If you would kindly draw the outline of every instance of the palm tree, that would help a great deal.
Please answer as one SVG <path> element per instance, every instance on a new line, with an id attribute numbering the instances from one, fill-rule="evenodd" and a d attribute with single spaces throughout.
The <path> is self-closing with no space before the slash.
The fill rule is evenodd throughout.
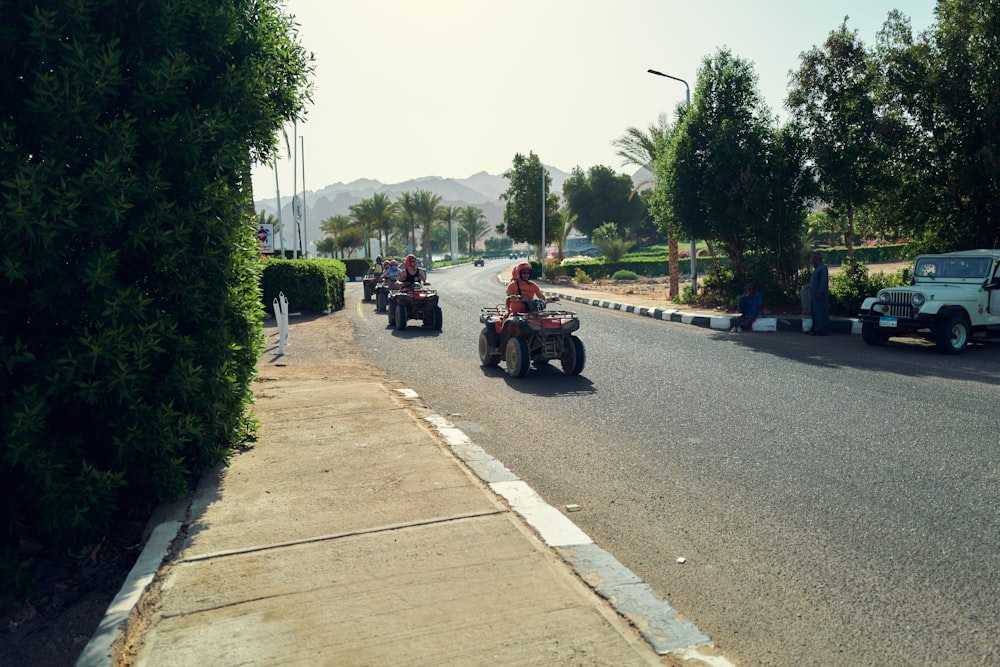
<path id="1" fill-rule="evenodd" d="M 462 229 L 467 233 L 469 246 L 468 251 L 470 256 L 475 254 L 477 242 L 484 237 L 489 230 L 489 224 L 481 208 L 472 205 L 468 205 L 463 208 L 457 209 L 456 216 Z"/>
<path id="2" fill-rule="evenodd" d="M 564 207 L 561 226 L 557 231 L 555 242 L 557 250 L 557 263 L 562 263 L 564 256 L 564 248 L 569 235 L 574 227 L 577 216 L 568 207 Z"/>
<path id="3" fill-rule="evenodd" d="M 617 149 L 616 154 L 623 159 L 622 166 L 633 165 L 647 169 L 650 173 L 654 172 L 659 146 L 664 144 L 664 139 L 672 133 L 674 128 L 669 123 L 667 114 L 661 113 L 658 118 L 658 122 L 650 124 L 647 133 L 635 127 L 629 127 L 623 137 L 611 142 Z M 679 289 L 678 242 L 675 234 L 668 234 L 669 292 L 671 298 L 678 296 Z M 634 196 L 640 188 L 650 182 L 646 180 L 637 185 L 630 195 Z M 696 258 L 692 256 L 691 261 L 695 262 Z"/>
<path id="4" fill-rule="evenodd" d="M 343 214 L 339 214 L 327 218 L 320 222 L 319 228 L 328 238 L 335 239 L 345 233 L 353 223 L 352 217 Z M 331 250 L 339 248 L 335 244 Z M 318 244 L 316 249 L 319 250 Z"/>
<path id="5" fill-rule="evenodd" d="M 401 194 L 397 201 L 397 205 L 400 211 L 402 219 L 411 238 L 410 245 L 415 251 L 416 247 L 415 222 L 416 217 L 415 208 L 415 195 L 408 191 Z"/>
<path id="6" fill-rule="evenodd" d="M 370 214 L 371 220 L 377 230 L 379 242 L 379 254 L 383 255 L 388 251 L 390 230 L 393 218 L 396 212 L 397 206 L 386 193 L 376 193 L 371 197 Z M 383 237 L 385 242 L 383 246 Z"/>
<path id="7" fill-rule="evenodd" d="M 452 225 L 453 220 L 456 217 L 457 207 L 448 205 L 443 205 L 438 207 L 438 220 L 442 223 L 447 226 L 447 235 L 448 239 L 447 244 L 451 253 L 458 253 L 458 248 L 451 249 L 450 244 Z M 453 263 L 456 258 L 453 257 Z"/>
<path id="8" fill-rule="evenodd" d="M 413 211 L 415 220 L 422 225 L 422 249 L 426 267 L 432 266 L 430 240 L 431 228 L 434 223 L 439 220 L 439 210 L 442 197 L 426 190 L 418 190 L 413 196 Z"/>

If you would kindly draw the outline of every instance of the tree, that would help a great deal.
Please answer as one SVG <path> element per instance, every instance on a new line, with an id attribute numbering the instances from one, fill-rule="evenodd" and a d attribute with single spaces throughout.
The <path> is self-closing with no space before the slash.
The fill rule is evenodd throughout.
<path id="1" fill-rule="evenodd" d="M 660 113 L 657 123 L 651 123 L 646 132 L 635 127 L 628 127 L 624 136 L 611 142 L 616 149 L 616 154 L 622 158 L 621 167 L 632 165 L 643 168 L 651 174 L 654 172 L 654 166 L 659 144 L 664 136 L 668 136 L 673 131 L 666 113 Z M 652 181 L 646 179 L 635 186 L 633 194 Z"/>
<path id="2" fill-rule="evenodd" d="M 564 251 L 568 238 L 575 226 L 577 217 L 567 205 L 561 211 L 562 224 L 554 240 L 556 247 L 556 259 L 559 264 L 564 260 Z"/>
<path id="3" fill-rule="evenodd" d="M 412 213 L 414 221 L 422 228 L 422 251 L 425 263 L 428 267 L 432 265 L 431 250 L 431 228 L 440 218 L 440 204 L 442 197 L 426 190 L 421 189 L 414 193 L 412 199 Z"/>
<path id="4" fill-rule="evenodd" d="M 540 255 L 555 235 L 559 226 L 558 209 L 558 194 L 551 192 L 551 177 L 542 165 L 538 157 L 532 151 L 526 159 L 521 153 L 514 156 L 512 168 L 503 174 L 510 182 L 508 189 L 499 196 L 506 204 L 504 214 L 504 222 L 507 235 L 515 242 L 539 243 Z M 545 239 L 542 238 L 542 198 L 543 178 L 545 191 Z"/>
<path id="5" fill-rule="evenodd" d="M 611 168 L 601 165 L 589 168 L 586 176 L 579 167 L 575 167 L 563 185 L 563 195 L 568 207 L 577 214 L 576 228 L 588 237 L 604 222 L 615 221 L 629 235 L 636 239 L 649 240 L 648 233 L 657 233 L 642 197 L 634 197 L 633 181 L 628 175 L 615 173 Z"/>
<path id="6" fill-rule="evenodd" d="M 9 75 L 0 79 L 0 196 L 7 235 L 0 262 L 5 287 L 0 302 L 4 325 L 0 334 L 0 483 L 6 498 L 0 548 L 28 536 L 70 545 L 102 531 L 118 509 L 141 515 L 159 501 L 179 498 L 203 471 L 226 461 L 254 430 L 247 408 L 261 344 L 261 313 L 251 179 L 251 165 L 270 161 L 282 123 L 299 117 L 309 96 L 310 58 L 296 42 L 294 24 L 272 0 L 248 3 L 193 0 L 183 3 L 0 3 L 0 46 Z"/>
<path id="7" fill-rule="evenodd" d="M 456 215 L 457 207 L 449 205 L 442 205 L 438 207 L 438 220 L 441 224 L 440 227 L 444 232 L 444 236 L 434 233 L 438 227 L 434 227 L 430 236 L 431 243 L 428 247 L 449 247 L 449 254 L 458 254 L 459 248 L 451 248 L 451 235 L 452 225 Z"/>
<path id="8" fill-rule="evenodd" d="M 618 148 L 617 153 L 623 159 L 622 166 L 632 165 L 641 167 L 654 174 L 658 156 L 670 146 L 670 138 L 675 128 L 670 124 L 666 114 L 660 114 L 657 124 L 650 124 L 647 134 L 635 127 L 629 127 L 623 137 L 611 143 Z M 668 240 L 669 292 L 671 299 L 679 295 L 679 260 L 678 243 L 675 226 L 671 222 L 673 218 L 656 221 Z M 645 182 L 636 185 L 631 196 L 635 196 Z M 686 112 L 686 108 L 681 108 L 679 116 Z"/>
<path id="9" fill-rule="evenodd" d="M 935 25 L 916 39 L 912 36 L 908 21 L 898 12 L 893 12 L 880 33 L 878 51 L 883 78 L 882 99 L 890 116 L 902 127 L 901 137 L 892 144 L 895 150 L 892 164 L 899 186 L 879 202 L 884 215 L 893 217 L 918 251 L 936 251 L 1000 247 L 1000 161 L 1000 88 L 995 84 L 1000 78 L 1000 6 L 988 0 L 938 0 Z"/>
<path id="10" fill-rule="evenodd" d="M 324 219 L 319 226 L 321 231 L 329 237 L 335 239 L 343 234 L 355 223 L 353 217 L 342 214 L 337 214 Z M 334 250 L 338 250 L 342 247 L 335 243 L 333 247 Z M 318 244 L 316 249 L 319 250 Z"/>
<path id="11" fill-rule="evenodd" d="M 822 48 L 815 47 L 801 55 L 801 66 L 793 76 L 793 84 L 788 96 L 788 104 L 793 118 L 805 132 L 810 160 L 818 167 L 820 196 L 833 208 L 834 219 L 842 217 L 846 224 L 843 236 L 850 264 L 854 265 L 855 220 L 858 212 L 888 183 L 884 167 L 890 156 L 876 100 L 878 72 L 871 57 L 857 37 L 856 31 L 848 31 L 846 19 L 839 29 L 830 33 Z"/>
<path id="12" fill-rule="evenodd" d="M 389 246 L 389 238 L 393 217 L 396 212 L 397 205 L 384 193 L 374 193 L 370 200 L 369 218 L 379 239 L 379 255 L 385 255 Z"/>
<path id="13" fill-rule="evenodd" d="M 476 254 L 476 244 L 489 232 L 489 224 L 482 209 L 473 205 L 468 205 L 457 210 L 456 216 L 462 229 L 464 230 L 468 237 L 468 253 L 470 256 Z"/>
<path id="14" fill-rule="evenodd" d="M 655 190 L 651 199 L 659 221 L 668 221 L 689 237 L 722 243 L 736 276 L 742 280 L 767 268 L 781 284 L 790 280 L 789 259 L 797 259 L 809 180 L 805 171 L 801 137 L 794 127 L 778 129 L 760 97 L 751 65 L 723 49 L 703 61 L 693 103 L 664 149 L 657 157 Z"/>
<path id="15" fill-rule="evenodd" d="M 416 208 L 415 197 L 413 193 L 408 191 L 402 193 L 396 202 L 399 214 L 399 220 L 405 231 L 404 239 L 409 238 L 405 243 L 415 251 L 417 247 L 416 240 Z"/>

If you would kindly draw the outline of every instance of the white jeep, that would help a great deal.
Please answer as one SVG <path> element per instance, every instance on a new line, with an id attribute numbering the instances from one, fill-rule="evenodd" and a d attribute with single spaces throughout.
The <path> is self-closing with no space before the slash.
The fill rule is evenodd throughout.
<path id="1" fill-rule="evenodd" d="M 864 299 L 859 316 L 862 326 L 862 337 L 869 345 L 882 346 L 892 337 L 917 335 L 933 340 L 940 351 L 949 354 L 958 354 L 964 350 L 971 336 L 1000 336 L 1000 249 L 987 249 L 918 256 L 915 261 L 912 278 L 906 286 L 882 289 L 877 296 Z"/>

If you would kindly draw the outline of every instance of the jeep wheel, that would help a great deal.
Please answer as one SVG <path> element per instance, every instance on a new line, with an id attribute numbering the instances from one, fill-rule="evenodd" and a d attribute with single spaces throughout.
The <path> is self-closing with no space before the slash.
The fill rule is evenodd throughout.
<path id="1" fill-rule="evenodd" d="M 936 345 L 941 352 L 948 354 L 958 354 L 962 352 L 968 343 L 970 334 L 969 325 L 963 317 L 955 315 L 939 321 L 934 333 Z"/>
<path id="2" fill-rule="evenodd" d="M 564 350 L 560 360 L 563 371 L 566 375 L 577 375 L 582 372 L 585 364 L 585 350 L 582 342 L 575 336 L 570 335 L 565 342 Z"/>
<path id="3" fill-rule="evenodd" d="M 495 366 L 499 364 L 500 360 L 500 355 L 492 352 L 491 347 L 489 331 L 484 327 L 480 334 L 478 342 L 478 348 L 480 361 L 483 366 Z M 497 338 L 494 334 L 493 338 Z"/>
<path id="4" fill-rule="evenodd" d="M 527 374 L 530 367 L 529 349 L 527 344 L 522 338 L 514 337 L 508 340 L 505 351 L 506 374 L 511 377 L 516 378 L 520 378 Z"/>
<path id="5" fill-rule="evenodd" d="M 868 344 L 874 346 L 885 346 L 889 340 L 889 336 L 882 332 L 877 325 L 869 324 L 862 324 L 862 328 L 861 332 L 863 340 Z"/>

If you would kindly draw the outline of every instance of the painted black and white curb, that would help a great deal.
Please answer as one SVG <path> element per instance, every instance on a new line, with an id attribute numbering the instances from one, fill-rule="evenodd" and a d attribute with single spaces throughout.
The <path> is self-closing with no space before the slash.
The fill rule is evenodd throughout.
<path id="1" fill-rule="evenodd" d="M 650 586 L 618 561 L 608 552 L 598 546 L 564 514 L 547 503 L 522 480 L 471 440 L 466 434 L 443 417 L 424 408 L 417 412 L 468 467 L 534 529 L 545 543 L 556 551 L 595 592 L 638 629 L 641 635 L 659 655 L 670 655 L 716 667 L 732 667 L 733 663 L 719 656 L 706 654 L 701 651 L 714 646 L 711 639 L 678 612 L 667 602 L 656 597 Z M 411 389 L 397 388 L 399 395 L 409 401 L 419 401 L 419 395 Z"/>
<path id="2" fill-rule="evenodd" d="M 544 291 L 546 296 L 557 297 L 561 300 L 630 313 L 666 321 L 693 325 L 716 330 L 727 331 L 736 323 L 736 317 L 732 315 L 707 315 L 669 309 L 651 308 L 610 301 L 563 294 L 556 291 Z M 757 332 L 783 332 L 802 333 L 810 331 L 812 327 L 812 319 L 793 317 L 788 318 L 760 317 L 752 323 L 751 330 Z M 837 334 L 861 334 L 861 323 L 855 320 L 831 319 L 829 332 Z"/>

